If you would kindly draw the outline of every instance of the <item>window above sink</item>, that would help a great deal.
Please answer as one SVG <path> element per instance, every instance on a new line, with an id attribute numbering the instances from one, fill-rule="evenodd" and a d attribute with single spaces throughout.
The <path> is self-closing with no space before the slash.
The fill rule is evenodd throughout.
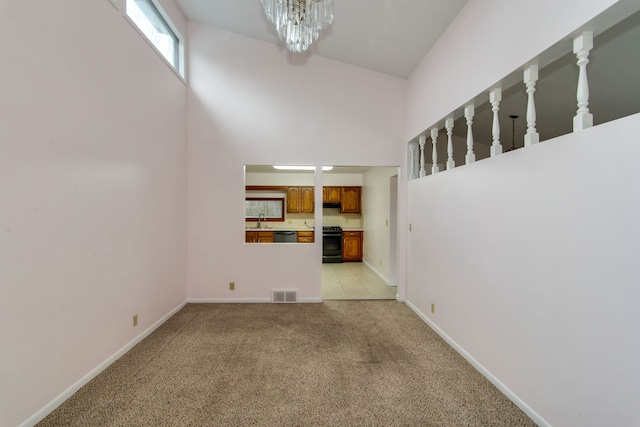
<path id="1" fill-rule="evenodd" d="M 285 198 L 265 197 L 245 197 L 245 221 L 276 221 L 285 222 L 284 211 Z"/>

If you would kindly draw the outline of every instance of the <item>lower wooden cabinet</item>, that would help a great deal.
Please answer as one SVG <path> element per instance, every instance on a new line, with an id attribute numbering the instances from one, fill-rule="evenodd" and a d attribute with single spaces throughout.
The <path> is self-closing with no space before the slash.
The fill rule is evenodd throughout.
<path id="1" fill-rule="evenodd" d="M 363 231 L 343 231 L 342 236 L 343 240 L 342 255 L 343 261 L 349 262 L 350 261 L 363 261 Z"/>
<path id="2" fill-rule="evenodd" d="M 297 243 L 313 243 L 314 241 L 314 231 L 298 231 L 297 234 Z"/>
<path id="3" fill-rule="evenodd" d="M 245 231 L 245 243 L 274 243 L 274 231 Z"/>
<path id="4" fill-rule="evenodd" d="M 268 231 L 245 231 L 245 243 L 274 243 L 274 233 L 273 229 Z M 296 243 L 314 243 L 314 231 L 297 231 L 296 236 Z"/>

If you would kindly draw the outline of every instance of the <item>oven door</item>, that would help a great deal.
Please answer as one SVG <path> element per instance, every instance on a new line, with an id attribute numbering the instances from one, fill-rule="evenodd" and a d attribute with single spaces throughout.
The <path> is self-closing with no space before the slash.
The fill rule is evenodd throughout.
<path id="1" fill-rule="evenodd" d="M 342 232 L 323 232 L 323 248 L 322 257 L 323 263 L 342 263 Z"/>

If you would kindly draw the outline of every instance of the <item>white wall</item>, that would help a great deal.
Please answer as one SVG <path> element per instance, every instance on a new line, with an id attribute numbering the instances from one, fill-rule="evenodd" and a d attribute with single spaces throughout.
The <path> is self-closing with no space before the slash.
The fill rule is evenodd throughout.
<path id="1" fill-rule="evenodd" d="M 257 186 L 263 185 L 280 186 L 315 186 L 315 177 L 313 172 L 308 173 L 245 173 L 245 184 Z"/>
<path id="2" fill-rule="evenodd" d="M 188 104 L 189 130 L 189 293 L 190 299 L 221 300 L 263 300 L 270 297 L 271 288 L 298 288 L 300 298 L 317 301 L 321 296 L 321 242 L 312 245 L 244 244 L 243 202 L 244 198 L 243 164 L 385 165 L 390 162 L 399 164 L 403 154 L 402 143 L 405 81 L 322 58 L 288 55 L 285 48 L 189 22 L 190 48 L 190 91 Z M 236 291 L 228 291 L 229 281 L 236 281 Z M 320 224 L 322 212 L 317 208 L 315 223 Z M 322 194 L 317 191 L 316 206 L 320 206 Z M 322 186 L 322 177 L 317 176 L 316 185 Z"/>
<path id="3" fill-rule="evenodd" d="M 363 178 L 362 174 L 355 174 L 323 173 L 323 186 L 363 186 Z"/>
<path id="4" fill-rule="evenodd" d="M 639 234 L 635 221 L 640 211 L 635 189 L 640 178 L 632 161 L 638 154 L 638 146 L 630 138 L 640 130 L 640 116 L 632 117 L 408 183 L 407 203 L 413 231 L 408 236 L 407 302 L 484 371 L 539 422 L 560 425 L 638 425 L 634 397 L 639 395 L 637 360 L 640 350 L 632 330 L 639 320 L 636 309 L 640 274 L 634 260 Z M 471 0 L 410 78 L 408 89 L 406 140 L 410 139 L 562 39 L 612 4 L 613 0 L 527 2 L 525 9 L 520 2 Z"/>
<path id="5" fill-rule="evenodd" d="M 398 167 L 378 167 L 369 169 L 363 176 L 364 243 L 364 261 L 377 271 L 388 282 L 393 279 L 390 275 L 391 258 L 390 251 L 391 242 L 390 225 L 391 212 L 390 193 L 390 178 L 398 173 Z"/>
<path id="6" fill-rule="evenodd" d="M 550 141 L 409 183 L 409 218 L 413 231 L 409 236 L 408 301 L 548 423 L 559 426 L 639 425 L 640 419 L 635 405 L 640 392 L 639 344 L 637 338 L 640 271 L 638 267 L 640 200 L 636 195 L 640 176 L 635 160 L 640 154 L 635 136 L 640 132 L 640 114 Z M 435 304 L 435 315 L 430 312 L 431 302 Z"/>
<path id="7" fill-rule="evenodd" d="M 108 1 L 74 1 L 68 0 L 31 2 L 7 0 L 0 7 L 0 37 L 5 41 L 0 49 L 4 58 L 0 81 L 0 338 L 0 426 L 16 426 L 33 416 L 31 424 L 47 412 L 37 412 L 186 299 L 186 86 Z M 132 314 L 139 315 L 139 326 L 132 328 Z M 179 15 L 177 24 L 184 26 L 184 19 Z"/>

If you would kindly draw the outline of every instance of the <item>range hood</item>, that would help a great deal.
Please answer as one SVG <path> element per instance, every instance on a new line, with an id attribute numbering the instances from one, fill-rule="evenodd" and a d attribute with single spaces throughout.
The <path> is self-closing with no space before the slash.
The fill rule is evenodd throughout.
<path id="1" fill-rule="evenodd" d="M 323 208 L 341 208 L 341 204 L 338 202 L 324 202 L 323 204 Z"/>

